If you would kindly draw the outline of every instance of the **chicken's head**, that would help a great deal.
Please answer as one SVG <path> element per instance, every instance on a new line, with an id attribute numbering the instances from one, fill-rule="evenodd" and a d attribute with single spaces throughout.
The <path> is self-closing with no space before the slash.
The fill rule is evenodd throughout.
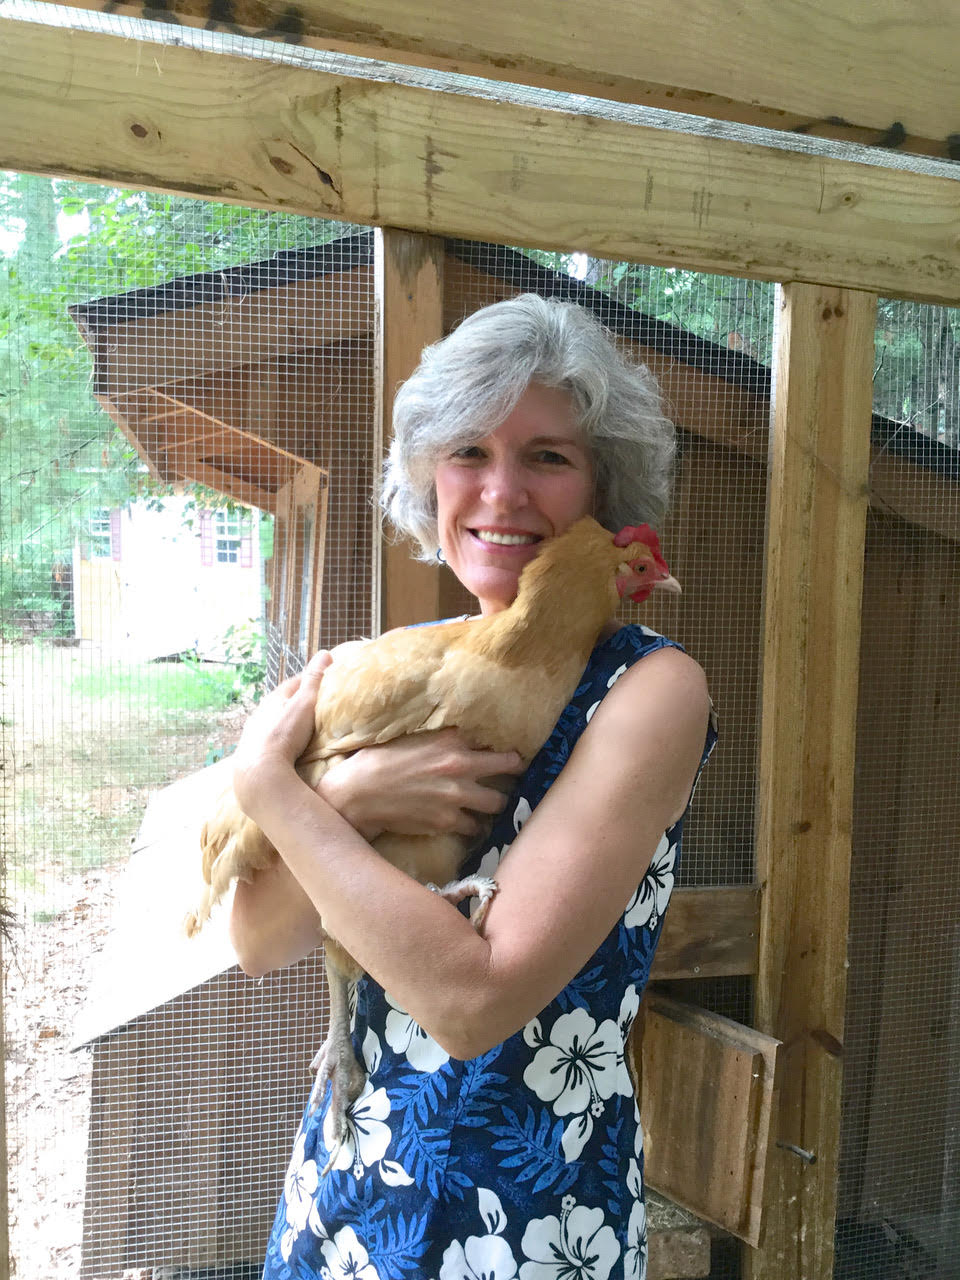
<path id="1" fill-rule="evenodd" d="M 678 582 L 673 578 L 662 555 L 657 534 L 648 524 L 637 526 L 627 526 L 614 536 L 614 547 L 624 549 L 623 561 L 617 572 L 617 589 L 621 597 L 626 595 L 632 602 L 641 603 L 655 590 L 665 590 L 679 595 L 681 589 Z"/>

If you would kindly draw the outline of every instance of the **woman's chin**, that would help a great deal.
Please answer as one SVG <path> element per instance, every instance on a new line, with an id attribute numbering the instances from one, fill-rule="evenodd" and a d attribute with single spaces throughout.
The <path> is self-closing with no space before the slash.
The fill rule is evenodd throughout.
<path id="1" fill-rule="evenodd" d="M 476 569 L 461 580 L 466 588 L 477 597 L 484 613 L 497 612 L 510 606 L 516 597 L 520 571 L 513 569 L 488 567 Z"/>

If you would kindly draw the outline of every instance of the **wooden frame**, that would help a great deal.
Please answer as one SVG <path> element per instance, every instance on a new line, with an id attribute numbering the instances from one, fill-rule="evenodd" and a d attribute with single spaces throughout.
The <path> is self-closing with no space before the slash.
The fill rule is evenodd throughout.
<path id="1" fill-rule="evenodd" d="M 647 0 L 596 0 L 588 6 L 558 8 L 554 0 L 532 0 L 520 10 L 508 0 L 492 0 L 480 8 L 463 1 L 437 6 L 425 0 L 302 0 L 289 6 L 255 0 L 238 0 L 216 12 L 205 0 L 174 0 L 162 10 L 165 21 L 287 40 L 295 44 L 583 94 L 748 123 L 821 134 L 831 129 L 850 140 L 895 143 L 897 122 L 909 149 L 947 155 L 948 137 L 959 128 L 952 106 L 960 92 L 960 21 L 955 13 L 928 3 L 913 3 L 906 12 L 898 0 L 884 0 L 855 12 L 839 11 L 824 0 L 789 8 L 761 0 L 722 9 L 706 0 L 685 7 L 681 22 L 670 8 Z M 148 4 L 114 0 L 109 12 L 129 17 L 157 17 Z M 70 7 L 103 12 L 105 0 L 70 0 Z M 895 121 L 892 103 L 904 117 Z"/>
<path id="2" fill-rule="evenodd" d="M 757 829 L 757 876 L 764 887 L 756 1003 L 757 1028 L 783 1041 L 775 1131 L 778 1142 L 770 1160 L 768 1203 L 776 1202 L 779 1212 L 768 1215 L 760 1250 L 749 1255 L 749 1280 L 782 1280 L 782 1276 L 827 1277 L 832 1274 L 840 1120 L 861 594 L 867 490 L 875 297 L 850 291 L 793 284 L 783 288 L 775 354 L 777 386 L 770 459 Z"/>
<path id="3" fill-rule="evenodd" d="M 546 108 L 503 94 L 483 97 L 329 73 L 168 45 L 140 45 L 114 36 L 0 20 L 5 55 L 0 74 L 0 166 L 168 190 L 229 202 L 414 230 L 565 249 L 770 280 L 830 281 L 838 285 L 947 304 L 960 298 L 960 243 L 956 234 L 958 178 L 949 164 L 934 173 L 885 168 L 866 152 L 855 160 L 648 126 L 595 103 L 587 114 L 553 102 Z"/>
<path id="4" fill-rule="evenodd" d="M 950 172 L 916 173 L 867 162 L 653 128 L 598 105 L 587 115 L 529 105 L 510 95 L 449 93 L 4 20 L 5 61 L 0 73 L 0 164 L 30 171 L 178 191 L 213 199 L 445 234 L 458 234 L 787 281 L 771 459 L 758 854 L 764 891 L 758 976 L 758 1021 L 786 1041 L 778 1111 L 782 1143 L 815 1145 L 816 1166 L 781 1146 L 771 1158 L 770 1177 L 782 1214 L 768 1228 L 750 1267 L 753 1277 L 796 1275 L 823 1280 L 830 1276 L 841 1070 L 843 971 L 863 523 L 868 482 L 871 317 L 876 293 L 956 305 L 960 300 L 960 244 L 956 237 L 957 184 Z M 833 72 L 811 7 L 802 31 L 824 78 L 791 77 L 807 112 L 836 111 L 844 93 L 867 95 L 850 113 L 856 123 L 885 128 L 889 81 L 875 86 Z M 917 108 L 908 128 L 941 138 L 951 127 L 935 108 L 952 100 L 941 76 L 906 75 L 899 99 Z M 783 84 L 782 62 L 798 67 L 795 27 L 789 46 L 767 43 L 761 63 Z M 688 33 L 669 30 L 650 50 L 680 56 Z M 960 44 L 924 15 L 923 29 L 935 35 L 934 57 Z M 696 61 L 698 92 L 723 90 Z M 923 42 L 909 38 L 899 69 L 924 52 Z M 396 54 L 419 39 L 415 23 L 393 47 Z M 476 40 L 469 57 L 504 53 Z M 711 39 L 711 62 L 726 75 L 718 45 Z M 599 33 L 580 53 L 597 52 Z M 822 876 L 816 903 L 808 890 Z M 616 43 L 631 48 L 618 25 Z"/>

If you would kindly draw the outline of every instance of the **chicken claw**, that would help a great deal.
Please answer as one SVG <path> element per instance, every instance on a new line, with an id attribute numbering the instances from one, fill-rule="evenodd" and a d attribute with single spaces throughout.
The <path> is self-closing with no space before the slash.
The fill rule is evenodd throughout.
<path id="1" fill-rule="evenodd" d="M 471 915 L 471 922 L 476 929 L 482 924 L 490 904 L 498 888 L 495 880 L 487 877 L 476 876 L 450 882 L 442 888 L 432 884 L 425 886 L 455 906 L 467 898 L 476 897 L 480 900 Z"/>
<path id="2" fill-rule="evenodd" d="M 312 1115 L 323 1102 L 328 1082 L 332 1088 L 328 1113 L 333 1131 L 333 1139 L 327 1161 L 321 1172 L 321 1179 L 331 1170 L 348 1136 L 349 1128 L 347 1117 L 348 1112 L 365 1087 L 367 1078 L 355 1057 L 349 1035 L 345 1040 L 332 1033 L 323 1044 L 311 1063 L 311 1070 L 316 1071 L 316 1079 L 310 1097 L 308 1113 Z M 354 1172 L 359 1177 L 363 1168 L 358 1168 L 359 1156 L 356 1158 Z"/>

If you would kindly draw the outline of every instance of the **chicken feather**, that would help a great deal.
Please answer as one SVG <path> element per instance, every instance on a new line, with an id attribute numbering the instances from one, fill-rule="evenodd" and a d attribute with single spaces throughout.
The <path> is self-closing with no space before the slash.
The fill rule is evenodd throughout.
<path id="1" fill-rule="evenodd" d="M 679 590 L 660 554 L 655 534 L 647 526 L 629 527 L 614 537 L 590 517 L 585 517 L 548 542 L 520 574 L 517 597 L 507 610 L 483 617 L 392 631 L 375 640 L 350 642 L 336 648 L 317 695 L 314 736 L 297 763 L 297 771 L 311 787 L 353 751 L 410 734 L 430 733 L 454 727 L 472 748 L 517 752 L 527 765 L 545 741 L 577 685 L 591 651 L 623 594 L 640 601 L 657 588 Z M 278 856 L 266 836 L 242 811 L 229 788 L 201 833 L 202 867 L 206 888 L 201 904 L 184 922 L 188 934 L 195 934 L 235 878 L 247 879 Z M 346 1113 L 366 1081 L 349 1042 L 346 989 L 363 971 L 329 934 L 324 942 L 332 1008 L 329 1036 L 313 1064 L 318 1074 L 311 1105 L 318 1105 L 329 1080 L 333 1090 L 334 1142 L 327 1169 L 336 1161 L 347 1131 Z M 384 831 L 373 846 L 392 863 L 421 882 L 446 886 L 441 892 L 454 902 L 476 891 L 482 900 L 473 922 L 478 924 L 496 887 L 489 881 L 452 882 L 473 842 L 455 834 L 408 836 Z"/>

